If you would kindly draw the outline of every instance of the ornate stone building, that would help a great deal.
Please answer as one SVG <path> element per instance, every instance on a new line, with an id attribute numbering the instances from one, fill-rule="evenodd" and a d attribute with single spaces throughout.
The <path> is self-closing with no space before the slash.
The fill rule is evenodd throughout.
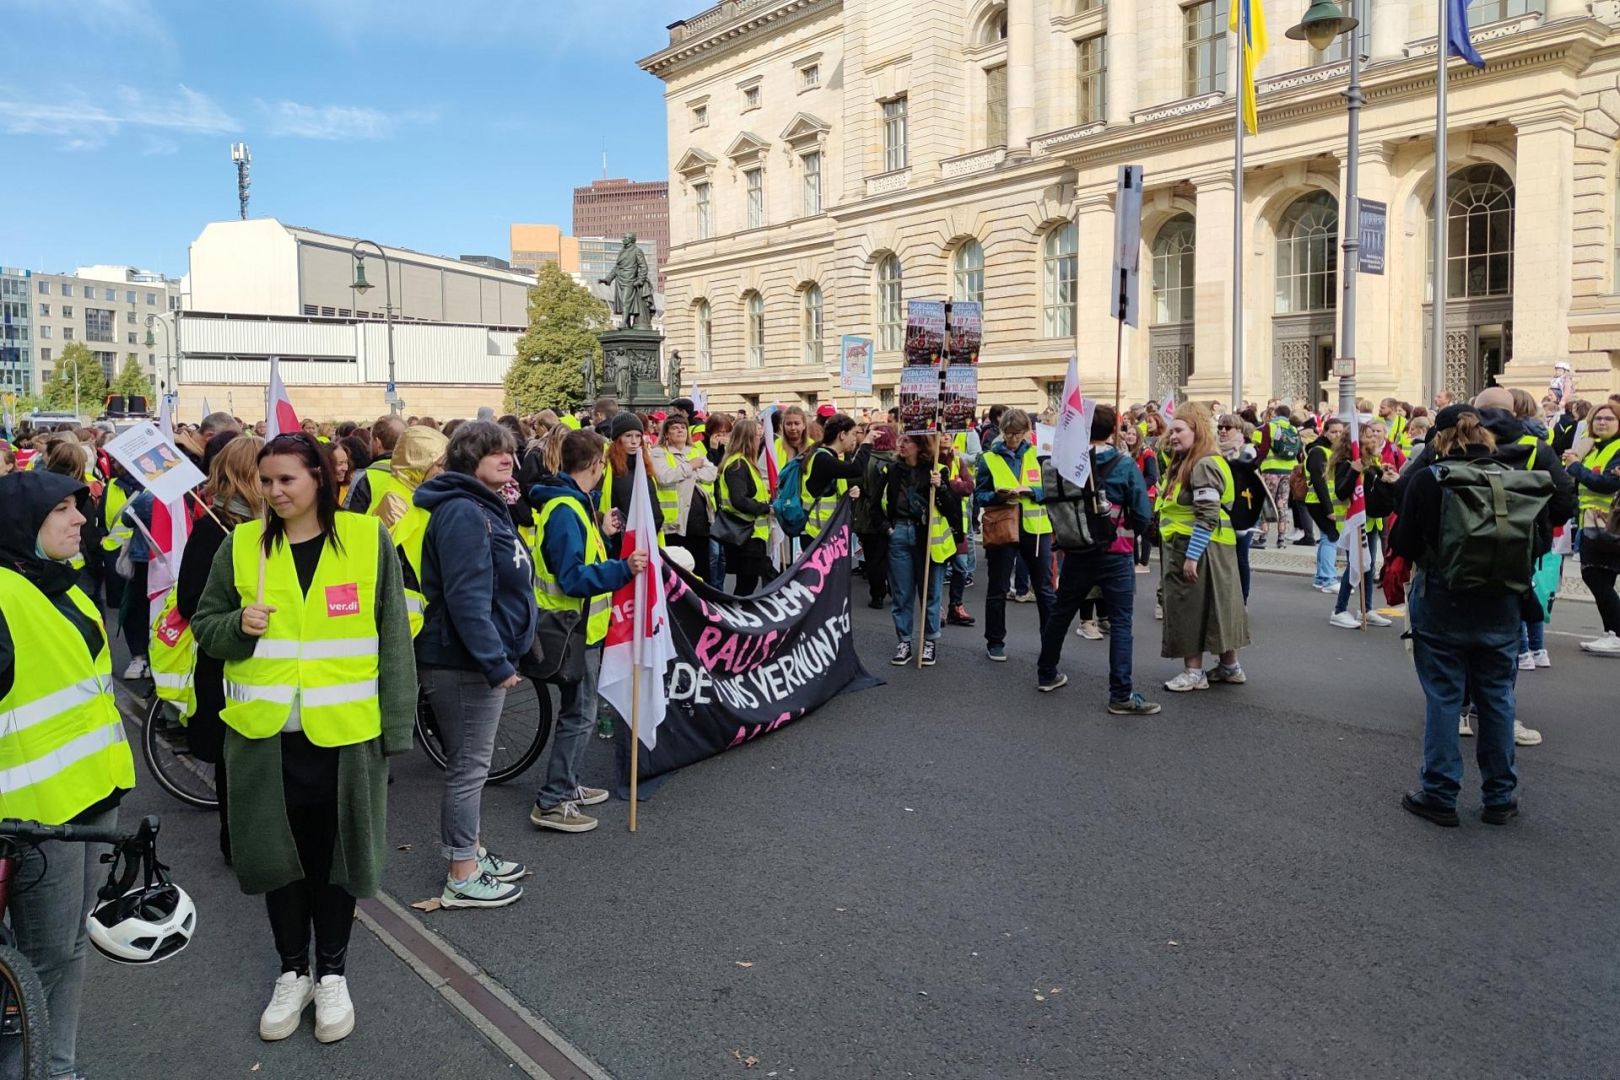
<path id="1" fill-rule="evenodd" d="M 1322 54 L 1283 35 L 1307 4 L 1269 3 L 1270 52 L 1259 69 L 1260 134 L 1247 140 L 1243 220 L 1234 217 L 1228 0 L 729 0 L 671 27 L 669 47 L 640 62 L 667 85 L 672 246 L 667 267 L 667 336 L 716 405 L 834 397 L 840 333 L 877 338 L 876 394 L 848 405 L 891 401 L 907 299 L 982 299 L 986 316 L 980 399 L 1040 407 L 1056 396 L 1071 351 L 1091 387 L 1112 386 L 1115 323 L 1106 314 L 1117 166 L 1144 166 L 1142 328 L 1126 331 L 1125 396 L 1230 398 L 1233 230 L 1243 237 L 1246 397 L 1331 398 L 1339 295 L 1339 202 L 1346 147 L 1346 40 Z M 1448 382 L 1468 392 L 1498 374 L 1504 384 L 1544 388 L 1558 359 L 1569 359 L 1587 396 L 1620 387 L 1620 236 L 1615 230 L 1620 94 L 1620 1 L 1472 0 L 1469 12 L 1486 70 L 1451 67 L 1446 345 Z M 1436 2 L 1367 0 L 1358 40 L 1364 56 L 1360 197 L 1387 203 L 1386 273 L 1359 279 L 1358 372 L 1362 395 L 1418 398 L 1429 334 Z"/>

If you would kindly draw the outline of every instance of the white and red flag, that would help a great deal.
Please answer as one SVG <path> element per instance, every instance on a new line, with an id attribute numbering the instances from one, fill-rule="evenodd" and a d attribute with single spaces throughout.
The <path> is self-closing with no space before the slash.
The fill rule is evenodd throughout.
<path id="1" fill-rule="evenodd" d="M 270 365 L 266 412 L 266 442 L 281 434 L 295 432 L 300 429 L 300 423 L 279 373 L 279 357 L 272 356 L 269 361 Z"/>
<path id="2" fill-rule="evenodd" d="M 1346 519 L 1342 526 L 1337 546 L 1345 551 L 1352 582 L 1361 582 L 1363 574 L 1369 569 L 1370 556 L 1365 537 L 1365 529 L 1367 520 L 1364 481 L 1358 478 L 1355 490 L 1347 507 Z"/>
<path id="3" fill-rule="evenodd" d="M 155 548 L 148 565 L 147 594 L 152 608 L 151 618 L 155 620 L 165 601 L 169 591 L 175 584 L 192 522 L 183 497 L 167 504 L 154 500 L 151 512 L 152 527 L 149 541 Z M 158 427 L 167 440 L 173 445 L 172 395 L 163 395 Z"/>
<path id="4" fill-rule="evenodd" d="M 644 461 L 638 458 L 622 549 L 625 555 L 639 550 L 648 556 L 647 569 L 614 593 L 599 680 L 600 692 L 628 722 L 634 716 L 640 740 L 650 751 L 656 747 L 657 729 L 665 718 L 666 698 L 664 677 L 675 651 L 663 586 L 663 566 Z"/>
<path id="5" fill-rule="evenodd" d="M 1052 443 L 1051 462 L 1058 474 L 1079 487 L 1085 487 L 1091 475 L 1090 432 L 1097 402 L 1082 398 L 1076 355 L 1071 354 Z"/>
<path id="6" fill-rule="evenodd" d="M 760 456 L 758 466 L 767 483 L 771 496 L 775 496 L 778 483 L 778 470 L 781 463 L 776 460 L 774 419 L 780 409 L 779 405 L 773 404 L 762 412 L 760 418 L 763 433 Z"/>

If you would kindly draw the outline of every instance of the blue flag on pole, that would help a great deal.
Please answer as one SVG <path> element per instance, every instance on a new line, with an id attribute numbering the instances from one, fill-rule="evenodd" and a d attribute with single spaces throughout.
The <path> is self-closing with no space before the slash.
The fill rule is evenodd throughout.
<path id="1" fill-rule="evenodd" d="M 1443 0 L 1449 5 L 1448 50 L 1449 54 L 1461 58 L 1474 67 L 1482 69 L 1486 66 L 1484 60 L 1473 46 L 1467 18 L 1468 10 L 1467 0 Z"/>

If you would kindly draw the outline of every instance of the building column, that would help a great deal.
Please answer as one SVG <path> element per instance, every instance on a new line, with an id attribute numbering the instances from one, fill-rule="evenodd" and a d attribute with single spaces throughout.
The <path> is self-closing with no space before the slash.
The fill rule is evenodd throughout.
<path id="1" fill-rule="evenodd" d="M 1138 103 L 1137 86 L 1141 76 L 1137 62 L 1137 0 L 1110 0 L 1107 9 L 1107 32 L 1106 43 L 1108 58 L 1106 120 L 1111 125 L 1128 125 Z"/>
<path id="2" fill-rule="evenodd" d="M 1403 58 L 1405 46 L 1409 38 L 1410 23 L 1408 6 L 1406 0 L 1361 0 L 1362 11 L 1370 14 L 1372 22 L 1369 34 L 1370 61 L 1374 63 Z"/>
<path id="3" fill-rule="evenodd" d="M 1112 313 L 1112 283 L 1110 279 L 1113 260 L 1114 220 L 1112 190 L 1095 188 L 1080 194 L 1077 206 L 1077 234 L 1079 261 L 1077 308 L 1076 347 L 1083 383 L 1098 400 L 1111 401 L 1114 386 L 1115 320 L 1104 313 Z M 1130 355 L 1132 329 L 1126 326 L 1125 331 L 1125 355 Z"/>
<path id="4" fill-rule="evenodd" d="M 1231 279 L 1234 226 L 1234 179 L 1230 172 L 1194 177 L 1196 205 L 1194 327 L 1194 369 L 1188 383 L 1188 394 L 1192 399 L 1227 401 L 1232 395 L 1231 336 Z M 1251 280 L 1244 291 L 1254 296 Z"/>
<path id="5" fill-rule="evenodd" d="M 1008 154 L 1022 154 L 1027 152 L 1029 140 L 1035 132 L 1035 61 L 1036 27 L 1034 0 L 1008 0 L 1007 79 L 1008 105 Z"/>
<path id="6" fill-rule="evenodd" d="M 1392 287 L 1391 275 L 1396 272 L 1398 260 L 1396 238 L 1399 228 L 1397 209 L 1391 204 L 1395 194 L 1395 181 L 1390 169 L 1393 153 L 1378 143 L 1360 147 L 1358 181 L 1361 199 L 1386 205 L 1385 266 L 1384 274 L 1360 274 L 1356 281 L 1357 297 L 1356 339 L 1358 396 L 1377 400 L 1391 395 L 1416 401 L 1423 378 L 1421 350 L 1415 354 L 1396 347 L 1399 331 L 1396 320 L 1409 316 L 1410 305 L 1400 305 L 1398 310 L 1391 305 Z M 1343 192 L 1347 159 L 1342 157 L 1340 188 Z M 1355 272 L 1355 266 L 1340 266 L 1340 275 Z M 1340 206 L 1341 220 L 1346 220 L 1347 208 Z M 1328 393 L 1329 400 L 1337 402 L 1336 394 Z"/>
<path id="7" fill-rule="evenodd" d="M 1573 108 L 1562 108 L 1519 121 L 1516 158 L 1513 285 L 1513 356 L 1506 371 L 1508 384 L 1532 389 L 1538 397 L 1553 373 L 1553 363 L 1569 358 L 1569 313 L 1572 299 L 1574 155 L 1578 114 Z"/>

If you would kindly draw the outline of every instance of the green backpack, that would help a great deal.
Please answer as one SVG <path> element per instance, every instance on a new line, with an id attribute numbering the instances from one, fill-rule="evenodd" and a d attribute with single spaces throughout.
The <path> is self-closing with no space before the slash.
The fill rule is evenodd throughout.
<path id="1" fill-rule="evenodd" d="M 1432 467 L 1442 489 L 1439 543 L 1427 566 L 1449 590 L 1492 588 L 1521 595 L 1531 589 L 1534 575 L 1537 522 L 1553 495 L 1553 482 L 1548 473 L 1516 469 L 1490 458 L 1438 464 Z"/>

